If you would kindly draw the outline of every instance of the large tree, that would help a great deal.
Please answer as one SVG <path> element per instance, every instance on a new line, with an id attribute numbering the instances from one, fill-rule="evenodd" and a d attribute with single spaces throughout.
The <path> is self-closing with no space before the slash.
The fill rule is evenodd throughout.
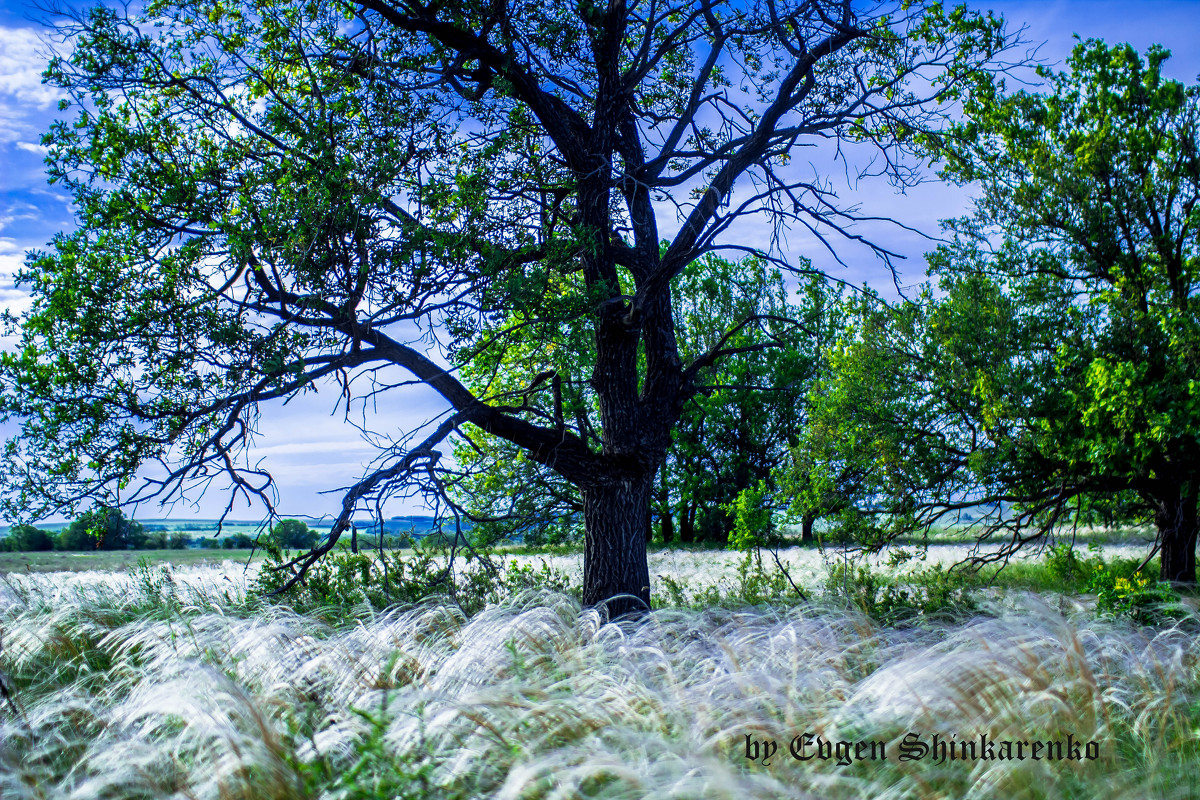
<path id="1" fill-rule="evenodd" d="M 901 308 L 865 307 L 834 362 L 838 377 L 825 387 L 822 425 L 837 434 L 820 440 L 825 469 L 857 471 L 857 504 L 891 512 L 885 535 L 972 511 L 984 537 L 1005 536 L 1000 555 L 1082 519 L 1104 504 L 1156 524 L 1163 580 L 1195 583 L 1200 469 L 1200 90 L 1162 77 L 1165 50 L 1151 47 L 1144 59 L 1130 46 L 1089 41 L 1077 46 L 1064 72 L 1044 71 L 1045 90 L 1010 93 L 994 82 L 973 93 L 953 136 L 938 143 L 951 177 L 981 187 L 975 215 L 951 224 L 954 240 L 929 259 L 941 289 Z"/>
<path id="2" fill-rule="evenodd" d="M 859 175 L 883 175 L 903 186 L 918 177 L 905 152 L 915 133 L 943 125 L 942 107 L 1009 43 L 999 20 L 926 2 L 857 3 L 810 0 L 775 2 L 487 2 L 155 0 L 144 7 L 98 7 L 57 26 L 73 49 L 52 62 L 46 77 L 67 92 L 79 113 L 48 134 L 50 176 L 74 192 L 81 226 L 31 258 L 22 279 L 34 292 L 19 348 L 4 358 L 3 403 L 23 424 L 3 467 L 13 506 L 27 516 L 118 491 L 137 473 L 148 478 L 137 498 L 166 495 L 225 476 L 238 494 L 270 500 L 270 478 L 243 459 L 260 408 L 329 381 L 340 381 L 346 404 L 416 380 L 444 398 L 448 414 L 417 437 L 373 416 L 381 459 L 346 495 L 329 539 L 294 563 L 301 571 L 334 545 L 357 509 L 414 480 L 439 491 L 442 445 L 455 431 L 476 428 L 507 440 L 581 490 L 586 531 L 583 601 L 623 612 L 650 598 L 643 526 L 652 483 L 683 405 L 696 391 L 696 375 L 731 352 L 724 340 L 685 363 L 676 340 L 671 282 L 699 257 L 722 246 L 750 251 L 734 228 L 755 214 L 779 235 L 789 226 L 808 230 L 832 246 L 866 216 L 797 158 L 812 143 Z M 486 402 L 460 381 L 444 361 L 506 344 L 494 324 L 516 312 L 541 324 L 585 319 L 595 353 L 588 381 L 595 393 L 598 428 L 516 401 Z M 583 291 L 563 294 L 561 283 L 578 277 Z"/>

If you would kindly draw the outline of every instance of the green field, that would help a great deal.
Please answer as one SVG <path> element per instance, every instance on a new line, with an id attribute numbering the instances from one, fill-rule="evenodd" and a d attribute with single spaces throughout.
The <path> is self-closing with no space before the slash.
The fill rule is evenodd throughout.
<path id="1" fill-rule="evenodd" d="M 263 551 L 232 549 L 184 549 L 180 550 L 136 550 L 81 552 L 0 552 L 0 574 L 14 572 L 73 572 L 93 570 L 110 571 L 121 571 L 133 567 L 142 559 L 154 563 L 169 563 L 175 565 L 218 565 L 227 561 L 248 562 L 253 552 L 253 563 L 262 562 Z"/>

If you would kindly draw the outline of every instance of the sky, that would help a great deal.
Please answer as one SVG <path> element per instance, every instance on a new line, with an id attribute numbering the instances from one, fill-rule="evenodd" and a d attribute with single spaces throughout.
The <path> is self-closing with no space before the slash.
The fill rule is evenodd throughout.
<path id="1" fill-rule="evenodd" d="M 0 306 L 18 312 L 28 306 L 28 294 L 13 285 L 13 276 L 31 249 L 45 248 L 56 232 L 74 227 L 70 198 L 46 183 L 40 137 L 56 116 L 57 91 L 40 83 L 48 52 L 41 38 L 46 30 L 37 20 L 45 16 L 25 0 L 0 0 Z M 1157 42 L 1174 53 L 1164 68 L 1167 76 L 1191 84 L 1200 82 L 1200 0 L 1062 0 L 1058 2 L 981 1 L 971 6 L 1001 13 L 1013 27 L 1025 26 L 1024 38 L 1039 48 L 1038 57 L 1052 66 L 1060 66 L 1076 42 L 1074 36 L 1132 43 L 1140 52 Z M 329 492 L 357 480 L 377 450 L 335 412 L 337 393 L 332 385 L 269 409 L 263 416 L 254 456 L 273 472 L 279 489 L 279 511 L 286 516 L 320 517 L 338 510 L 340 494 Z M 861 202 L 864 212 L 892 217 L 934 236 L 940 219 L 956 216 L 967 210 L 968 193 L 933 182 L 897 195 L 880 183 L 839 188 L 843 200 Z M 889 291 L 892 276 L 867 252 L 843 251 L 844 266 L 802 235 L 789 240 L 790 247 L 840 279 Z M 395 430 L 411 429 L 445 410 L 433 392 L 417 388 L 383 397 L 375 411 Z M 929 240 L 897 228 L 880 228 L 875 235 L 881 243 L 910 256 L 901 266 L 901 283 L 916 284 L 925 274 L 921 254 L 931 248 Z M 214 490 L 167 509 L 144 506 L 136 510 L 139 517 L 215 517 L 223 510 L 227 497 Z M 237 505 L 230 516 L 235 519 L 258 519 L 263 509 Z M 423 513 L 418 504 L 399 502 L 387 508 L 389 514 Z M 12 423 L 0 427 L 4 439 L 15 432 Z"/>

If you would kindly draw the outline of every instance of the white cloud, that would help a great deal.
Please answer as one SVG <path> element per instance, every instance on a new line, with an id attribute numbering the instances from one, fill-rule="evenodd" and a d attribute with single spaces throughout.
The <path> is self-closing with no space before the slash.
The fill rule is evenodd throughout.
<path id="1" fill-rule="evenodd" d="M 24 253 L 20 248 L 14 247 L 11 239 L 0 239 L 0 288 L 12 285 L 14 275 L 24 266 Z"/>
<path id="2" fill-rule="evenodd" d="M 33 28 L 12 28 L 0 27 L 0 144 L 16 142 L 23 149 L 40 146 L 20 142 L 37 136 L 45 127 L 44 121 L 59 99 L 65 96 L 59 88 L 42 84 L 41 74 L 48 63 L 49 48 L 42 38 L 42 32 Z"/>
<path id="3" fill-rule="evenodd" d="M 37 30 L 29 28 L 0 28 L 0 94 L 6 94 L 22 104 L 31 104 L 45 109 L 56 103 L 63 95 L 60 89 L 42 84 L 41 74 L 48 62 L 48 49 Z"/>
<path id="4" fill-rule="evenodd" d="M 10 288 L 0 288 L 0 311 L 7 311 L 19 316 L 28 311 L 32 304 L 30 295 L 26 291 Z M 0 339 L 0 349 L 11 347 L 14 342 L 6 339 Z"/>
<path id="5" fill-rule="evenodd" d="M 14 305 L 26 304 L 29 300 L 29 296 L 27 292 L 23 290 L 9 287 L 0 287 L 0 307 L 6 307 L 10 308 Z"/>
<path id="6" fill-rule="evenodd" d="M 49 151 L 48 147 L 40 144 L 36 144 L 28 142 L 18 141 L 15 146 L 19 149 L 32 153 L 45 156 Z"/>
<path id="7" fill-rule="evenodd" d="M 26 117 L 30 116 L 28 108 L 18 103 L 14 103 L 0 93 L 0 145 L 18 141 L 31 136 L 36 133 L 37 127 Z"/>
<path id="8" fill-rule="evenodd" d="M 24 256 L 11 239 L 0 238 L 0 311 L 8 311 L 18 315 L 28 311 L 31 305 L 31 298 L 27 290 L 16 288 L 14 284 L 14 274 L 23 267 Z M 7 349 L 15 343 L 12 338 L 0 338 L 0 349 Z"/>
<path id="9" fill-rule="evenodd" d="M 53 223 L 58 216 L 59 225 L 69 224 L 70 217 L 61 215 L 56 207 L 62 203 L 62 197 L 51 195 L 52 200 L 37 205 L 15 196 L 6 206 L 0 205 L 0 230 L 4 235 L 0 236 L 0 255 L 9 254 L 22 254 L 31 247 L 43 247 L 45 243 L 47 225 Z M 30 196 L 39 192 L 28 192 Z"/>

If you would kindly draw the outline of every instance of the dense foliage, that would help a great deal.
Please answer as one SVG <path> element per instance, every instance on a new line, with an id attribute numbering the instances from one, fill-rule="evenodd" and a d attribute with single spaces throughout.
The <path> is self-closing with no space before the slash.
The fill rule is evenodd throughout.
<path id="1" fill-rule="evenodd" d="M 974 215 L 951 223 L 954 240 L 930 256 L 930 270 L 939 280 L 916 301 L 894 308 L 863 301 L 841 347 L 836 350 L 804 452 L 827 491 L 846 497 L 866 536 L 874 541 L 934 524 L 963 522 L 968 509 L 982 536 L 1000 538 L 1002 555 L 1063 525 L 1090 522 L 1097 511 L 1156 523 L 1163 580 L 1194 582 L 1200 496 L 1200 235 L 1200 86 L 1185 87 L 1160 75 L 1166 52 L 1153 47 L 1143 59 L 1132 48 L 1091 41 L 1078 45 L 1064 72 L 1043 71 L 1047 91 L 1005 94 L 1003 84 L 990 83 L 972 94 L 952 137 L 939 143 L 949 177 L 983 187 Z"/>
<path id="2" fill-rule="evenodd" d="M 691 361 L 722 342 L 731 354 L 703 372 L 704 389 L 685 405 L 654 484 L 646 540 L 656 531 L 662 543 L 705 541 L 726 544 L 735 520 L 727 508 L 744 491 L 759 488 L 768 499 L 779 495 L 779 483 L 806 421 L 807 396 L 821 368 L 821 358 L 843 326 L 842 292 L 827 285 L 821 276 L 810 276 L 790 300 L 783 275 L 758 258 L 735 262 L 710 255 L 694 264 L 672 287 L 678 299 L 676 324 L 682 357 Z M 524 457 L 512 443 L 484 434 L 460 441 L 453 452 L 461 472 L 452 484 L 453 495 L 476 525 L 471 532 L 478 542 L 495 542 L 519 536 L 528 544 L 558 544 L 582 538 L 582 498 L 578 489 L 544 466 Z M 552 403 L 568 418 L 584 417 L 596 401 L 587 381 L 566 377 L 588 374 L 594 366 L 581 324 L 565 324 L 536 331 L 515 323 L 523 337 L 512 336 L 505 350 L 472 359 L 462 366 L 463 381 L 480 395 L 499 398 L 520 396 L 548 377 L 533 374 L 532 350 L 544 350 L 557 359 L 554 392 L 524 402 L 547 402 L 545 413 L 555 413 Z M 736 321 L 742 326 L 730 334 L 726 321 Z"/>
<path id="3" fill-rule="evenodd" d="M 277 547 L 298 550 L 308 550 L 315 546 L 318 540 L 318 532 L 310 529 L 304 521 L 293 519 L 284 519 L 277 522 L 272 528 L 269 535 L 272 541 Z"/>

